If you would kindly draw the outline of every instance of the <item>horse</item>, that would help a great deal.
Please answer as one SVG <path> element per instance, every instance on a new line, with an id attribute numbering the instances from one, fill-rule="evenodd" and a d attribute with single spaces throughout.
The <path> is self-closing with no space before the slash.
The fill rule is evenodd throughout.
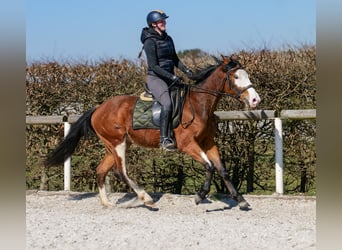
<path id="1" fill-rule="evenodd" d="M 173 130 L 178 152 L 187 154 L 204 166 L 205 180 L 199 191 L 195 195 L 195 202 L 197 206 L 209 193 L 214 171 L 216 170 L 224 182 L 232 198 L 239 206 L 243 210 L 249 209 L 249 204 L 233 185 L 226 170 L 221 162 L 218 148 L 214 141 L 216 130 L 216 125 L 214 112 L 218 103 L 222 96 L 229 96 L 237 99 L 248 108 L 255 108 L 261 100 L 247 73 L 235 56 L 221 56 L 222 60 L 217 59 L 217 63 L 199 71 L 195 74 L 196 82 L 189 85 L 189 90 L 184 103 L 180 124 Z M 142 129 L 136 130 L 132 128 L 132 117 L 134 106 L 139 97 L 131 95 L 113 96 L 101 104 L 87 111 L 72 125 L 68 134 L 64 139 L 45 159 L 45 166 L 61 164 L 72 155 L 81 138 L 93 133 L 102 141 L 105 147 L 105 156 L 96 168 L 96 176 L 100 202 L 106 208 L 114 205 L 109 202 L 105 187 L 105 177 L 111 169 L 136 193 L 137 199 L 146 206 L 152 208 L 157 206 L 149 194 L 127 175 L 125 154 L 129 147 L 134 143 L 142 147 L 159 148 L 159 139 L 160 133 L 158 129 Z"/>

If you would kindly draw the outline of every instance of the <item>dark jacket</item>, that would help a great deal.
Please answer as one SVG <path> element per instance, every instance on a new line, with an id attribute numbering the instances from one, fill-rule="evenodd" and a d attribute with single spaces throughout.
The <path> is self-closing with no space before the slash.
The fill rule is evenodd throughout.
<path id="1" fill-rule="evenodd" d="M 165 80 L 172 80 L 174 73 L 174 68 L 175 66 L 184 72 L 187 70 L 183 63 L 179 59 L 176 53 L 174 44 L 172 38 L 165 32 L 160 36 L 153 28 L 149 28 L 145 27 L 147 28 L 143 28 L 141 35 L 141 41 L 144 45 L 144 48 L 147 59 L 148 69 L 148 75 L 154 75 L 160 77 Z"/>

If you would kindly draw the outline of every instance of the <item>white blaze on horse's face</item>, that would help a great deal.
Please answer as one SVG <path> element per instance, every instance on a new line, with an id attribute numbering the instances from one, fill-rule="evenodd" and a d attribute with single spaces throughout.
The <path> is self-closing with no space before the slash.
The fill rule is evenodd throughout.
<path id="1" fill-rule="evenodd" d="M 249 107 L 254 108 L 258 105 L 261 100 L 260 97 L 254 88 L 250 88 L 246 89 L 248 90 L 243 91 L 240 97 L 241 100 Z M 242 69 L 238 69 L 235 73 L 234 75 L 235 79 L 235 85 L 241 90 L 243 90 L 249 86 L 253 85 L 252 84 L 250 80 L 246 71 Z"/>

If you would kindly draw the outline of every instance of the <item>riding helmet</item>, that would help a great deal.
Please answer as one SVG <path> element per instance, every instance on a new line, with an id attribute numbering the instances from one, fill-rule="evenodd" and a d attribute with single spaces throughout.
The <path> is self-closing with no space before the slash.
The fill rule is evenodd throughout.
<path id="1" fill-rule="evenodd" d="M 156 10 L 149 12 L 149 14 L 147 16 L 147 22 L 148 26 L 151 26 L 151 24 L 159 21 L 163 19 L 165 19 L 169 17 L 169 16 L 165 15 L 167 14 L 160 10 Z"/>

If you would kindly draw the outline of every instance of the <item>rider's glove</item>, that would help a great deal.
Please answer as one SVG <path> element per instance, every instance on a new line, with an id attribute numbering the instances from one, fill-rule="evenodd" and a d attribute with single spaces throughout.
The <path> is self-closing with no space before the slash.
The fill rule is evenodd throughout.
<path id="1" fill-rule="evenodd" d="M 193 78 L 193 72 L 189 69 L 188 68 L 185 72 L 188 78 L 191 79 Z"/>
<path id="2" fill-rule="evenodd" d="M 175 75 L 172 77 L 173 83 L 177 84 L 181 83 L 183 79 L 182 78 Z"/>

